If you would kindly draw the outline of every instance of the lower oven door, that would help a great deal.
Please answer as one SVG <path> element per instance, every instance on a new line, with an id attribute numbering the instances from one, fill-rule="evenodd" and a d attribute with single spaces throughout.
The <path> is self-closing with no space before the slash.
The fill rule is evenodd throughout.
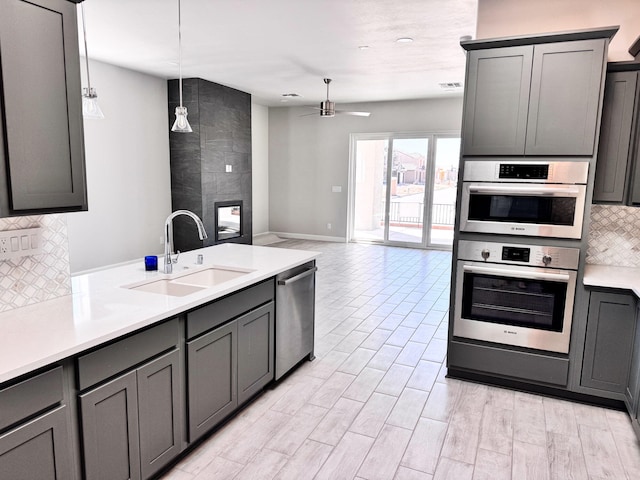
<path id="1" fill-rule="evenodd" d="M 576 281 L 576 271 L 458 261 L 454 324 L 454 336 L 568 354 Z"/>

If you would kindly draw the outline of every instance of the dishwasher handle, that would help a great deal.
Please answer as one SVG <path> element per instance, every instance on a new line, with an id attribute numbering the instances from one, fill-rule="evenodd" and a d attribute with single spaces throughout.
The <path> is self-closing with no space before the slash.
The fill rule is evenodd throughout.
<path id="1" fill-rule="evenodd" d="M 304 278 L 313 274 L 318 270 L 318 268 L 314 266 L 299 274 L 290 278 L 283 280 L 278 280 L 277 284 L 281 286 L 286 285 L 288 285 Z"/>

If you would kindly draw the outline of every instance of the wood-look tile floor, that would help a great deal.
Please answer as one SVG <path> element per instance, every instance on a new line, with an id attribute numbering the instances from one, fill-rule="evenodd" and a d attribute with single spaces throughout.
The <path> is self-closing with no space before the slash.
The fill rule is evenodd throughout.
<path id="1" fill-rule="evenodd" d="M 343 244 L 289 240 L 273 246 L 319 251 L 316 300 L 316 360 L 304 364 L 272 390 L 266 392 L 162 478 L 166 480 L 281 479 L 455 480 L 546 479 L 569 480 L 640 479 L 640 447 L 625 413 L 582 404 L 445 378 L 446 347 L 451 253 L 354 244 Z"/>

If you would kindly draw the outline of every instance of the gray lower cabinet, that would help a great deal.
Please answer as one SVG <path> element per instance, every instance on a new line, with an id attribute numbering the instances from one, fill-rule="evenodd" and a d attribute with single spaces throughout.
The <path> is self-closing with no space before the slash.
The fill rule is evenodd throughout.
<path id="1" fill-rule="evenodd" d="M 187 373 L 189 441 L 192 442 L 211 429 L 236 409 L 238 404 L 237 397 L 237 324 L 234 320 L 194 340 L 187 342 Z"/>
<path id="2" fill-rule="evenodd" d="M 593 290 L 590 295 L 589 307 L 581 379 L 582 386 L 596 389 L 614 394 L 613 397 L 622 399 L 627 387 L 629 375 L 636 325 L 635 313 L 636 307 L 636 300 L 633 294 L 615 293 L 604 291 Z"/>
<path id="3" fill-rule="evenodd" d="M 67 426 L 67 406 L 61 406 L 4 434 L 0 435 L 0 478 L 10 480 L 66 480 L 74 478 L 72 467 L 69 455 L 71 446 Z"/>
<path id="4" fill-rule="evenodd" d="M 187 373 L 189 441 L 192 442 L 208 432 L 259 391 L 274 378 L 274 303 L 270 302 L 200 336 L 187 342 Z"/>
<path id="5" fill-rule="evenodd" d="M 594 38 L 586 40 L 564 41 L 529 45 L 501 46 L 494 48 L 473 49 L 463 42 L 462 47 L 470 49 L 467 60 L 467 82 L 465 93 L 463 128 L 463 156 L 486 155 L 593 155 L 600 108 L 600 95 L 607 38 Z"/>
<path id="6" fill-rule="evenodd" d="M 631 358 L 628 381 L 625 392 L 625 402 L 628 411 L 631 417 L 632 425 L 640 440 L 640 300 L 637 305 L 636 316 L 636 328 L 634 337 L 633 352 Z"/>
<path id="7" fill-rule="evenodd" d="M 136 373 L 133 371 L 80 396 L 81 419 L 85 470 L 85 478 L 90 479 L 137 480 L 141 478 L 140 463 L 136 382 Z"/>
<path id="8" fill-rule="evenodd" d="M 238 338 L 238 404 L 243 404 L 259 391 L 274 378 L 274 345 L 275 319 L 273 302 L 264 306 L 241 317 L 237 320 Z"/>
<path id="9" fill-rule="evenodd" d="M 166 354 L 81 395 L 80 402 L 85 472 L 86 479 L 132 480 L 149 478 L 181 452 L 180 422 L 182 406 L 179 383 L 180 359 L 178 349 Z"/>
<path id="10" fill-rule="evenodd" d="M 0 73 L 2 88 L 0 104 L 3 121 L 0 131 L 0 215 L 4 216 L 45 212 L 86 210 L 87 206 L 81 102 L 81 91 L 76 14 L 76 3 L 64 0 L 4 0 L 0 17 Z"/>
<path id="11" fill-rule="evenodd" d="M 74 457 L 72 450 L 70 419 L 71 415 L 65 399 L 63 366 L 56 366 L 48 370 L 0 388 L 0 479 L 23 480 L 39 479 L 44 480 L 63 480 L 75 478 Z"/>

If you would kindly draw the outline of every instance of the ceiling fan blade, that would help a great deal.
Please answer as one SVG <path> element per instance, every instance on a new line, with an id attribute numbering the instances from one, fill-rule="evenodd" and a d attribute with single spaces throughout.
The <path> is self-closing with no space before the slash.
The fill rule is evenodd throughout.
<path id="1" fill-rule="evenodd" d="M 320 115 L 316 112 L 312 113 L 299 115 L 299 117 L 315 116 L 319 116 Z"/>
<path id="2" fill-rule="evenodd" d="M 356 116 L 369 117 L 372 113 L 368 112 L 348 111 L 335 110 L 336 115 L 337 114 L 348 115 Z"/>

